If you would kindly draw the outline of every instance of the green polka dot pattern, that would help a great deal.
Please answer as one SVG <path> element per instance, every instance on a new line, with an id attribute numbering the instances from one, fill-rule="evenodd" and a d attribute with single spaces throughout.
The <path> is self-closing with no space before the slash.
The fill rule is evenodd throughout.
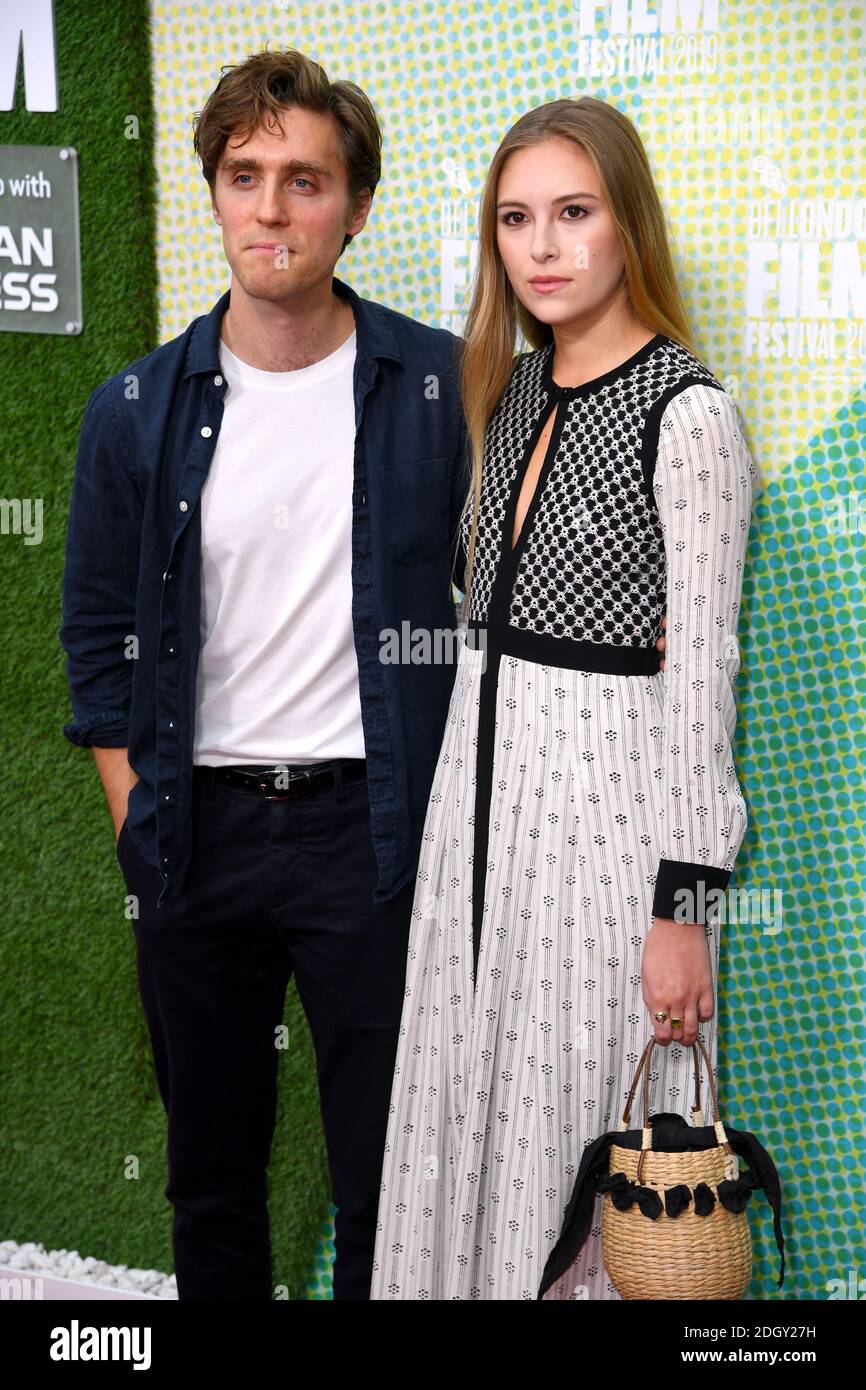
<path id="1" fill-rule="evenodd" d="M 776 1291 L 777 1259 L 768 1206 L 759 1194 L 750 1207 L 756 1254 L 751 1299 L 855 1297 L 864 1222 L 863 1019 L 864 708 L 864 537 L 866 533 L 864 313 L 853 292 L 839 304 L 838 282 L 853 236 L 768 231 L 758 213 L 814 200 L 863 200 L 864 11 L 858 3 L 719 3 L 717 31 L 635 36 L 605 28 L 631 6 L 597 6 L 592 34 L 581 33 L 581 0 L 570 3 L 254 3 L 153 0 L 153 33 L 160 185 L 159 250 L 162 339 L 181 333 L 229 284 L 222 244 L 191 144 L 191 122 L 226 65 L 262 48 L 298 47 L 324 64 L 331 77 L 357 80 L 376 106 L 385 133 L 384 174 L 367 227 L 339 261 L 336 272 L 361 293 L 425 321 L 460 328 L 451 315 L 464 301 L 443 283 L 442 235 L 472 237 L 483 176 L 502 134 L 524 111 L 552 99 L 588 93 L 617 105 L 636 123 L 646 146 L 669 222 L 677 270 L 702 357 L 737 400 L 759 475 L 743 601 L 736 757 L 751 823 L 733 878 L 736 887 L 770 896 L 773 921 L 728 921 L 723 928 L 719 1083 L 723 1115 L 733 1126 L 754 1131 L 775 1160 L 782 1179 L 788 1266 L 784 1290 Z M 760 324 L 800 319 L 826 332 L 792 353 L 756 349 Z M 306 1296 L 329 1297 L 333 1225 L 326 1219 Z M 662 56 L 657 71 L 625 62 L 637 54 Z M 592 68 L 591 39 L 616 61 Z"/>

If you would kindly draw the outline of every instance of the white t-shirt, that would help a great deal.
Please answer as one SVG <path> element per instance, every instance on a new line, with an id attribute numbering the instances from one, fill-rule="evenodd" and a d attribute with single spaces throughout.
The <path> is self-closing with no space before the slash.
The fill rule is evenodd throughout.
<path id="1" fill-rule="evenodd" d="M 201 644 L 198 666 L 193 761 L 199 764 L 306 762 L 365 755 L 352 620 L 351 547 L 355 425 L 353 387 L 356 336 L 355 331 L 335 352 L 308 367 L 286 372 L 263 371 L 244 362 L 220 342 L 220 359 L 227 384 L 222 424 L 201 499 Z"/>

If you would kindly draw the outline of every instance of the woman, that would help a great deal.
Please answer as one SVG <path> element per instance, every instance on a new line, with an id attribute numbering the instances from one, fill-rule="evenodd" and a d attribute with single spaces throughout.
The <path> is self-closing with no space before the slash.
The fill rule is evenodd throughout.
<path id="1" fill-rule="evenodd" d="M 401 1032 L 383 1168 L 372 1299 L 534 1299 L 586 1144 L 616 1124 L 649 1029 L 663 1044 L 651 1075 L 651 1109 L 689 1113 L 689 1044 L 700 1033 L 716 1065 L 715 997 L 720 930 L 706 896 L 726 884 L 745 831 L 746 811 L 732 760 L 737 623 L 754 472 L 731 399 L 694 353 L 676 284 L 661 209 L 642 144 L 628 119 L 603 101 L 555 101 L 525 115 L 505 137 L 493 160 L 482 198 L 478 271 L 467 326 L 461 386 L 476 468 L 460 532 L 466 556 L 468 621 L 426 820 L 417 880 Z M 547 1299 L 617 1298 L 601 1262 L 601 1197 L 591 1237 Z M 663 676 L 655 646 L 666 607 L 668 652 Z M 518 324 L 532 349 L 512 360 Z"/>

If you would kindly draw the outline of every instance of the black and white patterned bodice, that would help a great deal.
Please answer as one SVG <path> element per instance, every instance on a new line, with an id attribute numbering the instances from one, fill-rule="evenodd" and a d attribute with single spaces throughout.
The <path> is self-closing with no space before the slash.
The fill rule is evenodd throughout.
<path id="1" fill-rule="evenodd" d="M 511 588 L 508 625 L 516 629 L 563 639 L 648 647 L 657 640 L 666 594 L 666 567 L 663 535 L 650 487 L 664 405 L 685 386 L 697 382 L 720 385 L 694 354 L 660 334 L 622 367 L 578 388 L 557 387 L 552 378 L 553 343 L 519 358 L 488 425 L 484 449 L 480 514 L 469 614 L 470 623 L 487 624 L 496 572 L 508 563 L 512 537 L 502 532 L 510 497 L 523 478 L 525 453 L 542 416 L 547 417 L 555 397 L 566 413 L 554 458 L 537 482 L 538 503 L 522 541 Z M 469 552 L 470 512 L 461 523 L 464 551 Z"/>

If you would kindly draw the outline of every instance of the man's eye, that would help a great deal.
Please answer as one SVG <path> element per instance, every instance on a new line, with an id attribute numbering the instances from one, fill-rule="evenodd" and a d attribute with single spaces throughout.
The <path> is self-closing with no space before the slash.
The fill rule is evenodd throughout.
<path id="1" fill-rule="evenodd" d="M 297 185 L 303 186 L 303 190 L 306 191 L 306 188 L 313 188 L 312 182 L 304 176 L 297 176 L 293 181 Z M 233 183 L 240 184 L 240 180 L 248 180 L 252 181 L 253 176 L 247 173 L 242 173 L 235 176 Z M 240 185 L 245 187 L 250 185 L 245 183 Z"/>

